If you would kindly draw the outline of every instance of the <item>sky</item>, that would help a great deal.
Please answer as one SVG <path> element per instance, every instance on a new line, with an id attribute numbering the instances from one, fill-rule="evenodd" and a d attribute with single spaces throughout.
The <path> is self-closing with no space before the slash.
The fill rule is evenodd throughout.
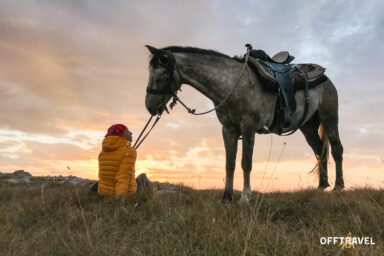
<path id="1" fill-rule="evenodd" d="M 97 0 L 67 1 L 22 1 L 0 0 L 0 172 L 11 172 L 22 169 L 36 175 L 72 175 L 96 179 L 98 170 L 97 157 L 101 149 L 101 142 L 109 126 L 115 123 L 124 123 L 137 137 L 149 117 L 144 104 L 145 91 L 148 80 L 149 51 L 143 46 L 148 44 L 159 48 L 174 45 L 213 49 L 231 56 L 245 54 L 244 44 L 250 43 L 256 48 L 262 48 L 271 55 L 282 50 L 287 50 L 296 57 L 295 63 L 316 63 L 327 68 L 326 73 L 336 86 L 339 96 L 339 125 L 341 141 L 344 147 L 344 175 L 347 188 L 369 186 L 377 188 L 384 188 L 384 120 L 382 112 L 384 108 L 383 64 L 384 54 L 384 1 L 231 1 L 227 0 L 197 1 L 103 1 Z M 144 172 L 153 180 L 187 184 L 197 189 L 224 188 L 225 156 L 220 125 L 214 113 L 203 116 L 191 116 L 179 104 L 169 115 L 165 115 L 138 151 L 136 174 Z M 298 132 L 288 137 L 280 137 L 276 135 L 256 135 L 251 182 L 252 189 L 259 191 L 287 191 L 317 186 L 316 176 L 307 174 L 317 162 L 302 133 Z M 207 98 L 187 85 L 183 85 L 181 99 L 200 111 L 207 110 L 213 105 Z M 235 175 L 235 189 L 242 189 L 241 149 L 238 153 Z M 329 162 L 329 182 L 334 185 L 335 167 L 332 158 Z"/>

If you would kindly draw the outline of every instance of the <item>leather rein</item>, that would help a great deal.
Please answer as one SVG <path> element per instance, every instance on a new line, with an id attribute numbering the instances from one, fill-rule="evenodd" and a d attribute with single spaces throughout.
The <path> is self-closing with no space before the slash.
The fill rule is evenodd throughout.
<path id="1" fill-rule="evenodd" d="M 234 85 L 230 91 L 222 101 L 221 103 L 217 105 L 213 108 L 209 110 L 204 112 L 196 113 L 196 109 L 189 108 L 185 103 L 183 103 L 177 95 L 177 93 L 180 89 L 181 92 L 182 77 L 177 65 L 174 57 L 172 52 L 168 50 L 163 51 L 168 57 L 170 61 L 170 64 L 166 66 L 164 64 L 160 64 L 168 68 L 168 84 L 172 85 L 164 89 L 154 89 L 147 87 L 147 93 L 150 94 L 161 95 L 165 96 L 167 94 L 172 94 L 172 101 L 170 105 L 171 110 L 178 102 L 191 114 L 196 115 L 202 115 L 207 114 L 221 107 L 228 99 L 232 93 L 234 89 L 239 82 L 245 70 L 248 66 L 248 62 L 249 56 L 252 46 L 247 43 L 247 52 L 245 56 L 245 60 L 242 68 L 240 72 L 239 76 Z M 161 107 L 161 105 L 168 114 L 169 112 L 165 103 L 163 102 L 158 106 Z M 174 72 L 176 70 L 179 79 L 175 79 Z"/>
<path id="2" fill-rule="evenodd" d="M 162 107 L 169 115 L 169 112 L 164 99 L 167 94 L 172 94 L 172 101 L 170 105 L 171 110 L 178 102 L 191 114 L 196 115 L 202 115 L 207 114 L 221 107 L 229 98 L 232 93 L 239 82 L 245 70 L 248 66 L 248 61 L 250 53 L 252 46 L 247 43 L 247 52 L 245 56 L 244 64 L 241 70 L 238 78 L 232 88 L 220 104 L 209 110 L 204 112 L 196 113 L 196 109 L 189 108 L 186 104 L 181 101 L 177 94 L 180 89 L 181 92 L 182 77 L 177 65 L 174 57 L 172 52 L 168 50 L 163 51 L 168 56 L 169 64 L 159 63 L 168 70 L 168 75 L 167 82 L 168 86 L 164 89 L 155 89 L 147 87 L 147 94 L 162 95 L 161 103 L 159 104 L 158 109 Z M 157 123 L 158 123 L 163 113 L 159 113 L 155 121 L 145 136 L 141 139 L 142 136 L 152 120 L 154 115 L 151 116 L 141 132 L 138 138 L 135 142 L 133 146 L 134 149 L 138 149 L 138 148 L 147 137 Z M 178 78 L 176 80 L 174 73 L 176 71 Z"/>

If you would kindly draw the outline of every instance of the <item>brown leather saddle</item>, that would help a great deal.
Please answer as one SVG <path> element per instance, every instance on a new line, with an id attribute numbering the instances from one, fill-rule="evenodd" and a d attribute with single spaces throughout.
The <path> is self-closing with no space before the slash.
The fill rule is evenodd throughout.
<path id="1" fill-rule="evenodd" d="M 279 53 L 275 54 L 272 58 L 263 50 L 259 49 L 257 50 L 251 50 L 250 56 L 251 56 L 257 59 L 269 62 L 281 64 L 289 64 L 295 57 L 290 55 L 289 52 L 285 51 L 277 52 Z"/>
<path id="2" fill-rule="evenodd" d="M 286 51 L 282 51 L 271 57 L 262 50 L 251 50 L 249 60 L 250 66 L 263 82 L 263 85 L 267 88 L 277 92 L 278 97 L 274 123 L 272 128 L 276 128 L 280 131 L 284 128 L 290 126 L 291 116 L 296 110 L 296 105 L 295 94 L 297 90 L 305 89 L 306 99 L 306 108 L 309 103 L 308 89 L 327 80 L 327 77 L 324 75 L 325 69 L 319 65 L 315 64 L 291 64 L 291 63 L 295 57 L 291 55 Z M 304 115 L 302 122 L 305 117 Z"/>

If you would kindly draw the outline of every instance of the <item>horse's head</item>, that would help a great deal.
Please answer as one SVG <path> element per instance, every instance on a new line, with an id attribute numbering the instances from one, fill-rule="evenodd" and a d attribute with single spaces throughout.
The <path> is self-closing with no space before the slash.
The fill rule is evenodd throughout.
<path id="1" fill-rule="evenodd" d="M 147 109 L 151 115 L 161 114 L 164 110 L 168 110 L 167 109 L 166 105 L 169 101 L 177 92 L 181 85 L 181 77 L 177 67 L 175 61 L 174 57 L 171 51 L 167 50 L 157 49 L 151 46 L 145 45 L 149 50 L 153 56 L 150 61 L 149 72 L 150 72 L 145 101 L 145 104 Z"/>

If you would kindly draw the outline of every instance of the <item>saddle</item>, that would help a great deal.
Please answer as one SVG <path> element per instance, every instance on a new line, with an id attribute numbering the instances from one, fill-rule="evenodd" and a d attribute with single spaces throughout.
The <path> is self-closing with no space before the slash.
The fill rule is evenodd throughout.
<path id="1" fill-rule="evenodd" d="M 290 55 L 289 52 L 285 51 L 283 51 L 279 52 L 272 57 L 272 58 L 264 51 L 260 49 L 258 50 L 251 50 L 250 55 L 251 56 L 257 59 L 269 62 L 281 64 L 289 64 L 295 57 Z"/>
<path id="2" fill-rule="evenodd" d="M 294 113 L 296 109 L 296 105 L 295 94 L 297 90 L 304 89 L 306 90 L 306 104 L 308 99 L 307 95 L 308 89 L 317 85 L 325 81 L 327 78 L 324 74 L 325 70 L 326 69 L 316 64 L 290 64 L 294 59 L 296 57 L 290 55 L 286 50 L 275 54 L 272 58 L 262 50 L 250 50 L 249 62 L 251 67 L 263 82 L 267 89 L 270 89 L 277 92 L 277 106 L 272 128 L 277 128 L 281 134 L 282 129 L 290 126 L 292 113 Z"/>

